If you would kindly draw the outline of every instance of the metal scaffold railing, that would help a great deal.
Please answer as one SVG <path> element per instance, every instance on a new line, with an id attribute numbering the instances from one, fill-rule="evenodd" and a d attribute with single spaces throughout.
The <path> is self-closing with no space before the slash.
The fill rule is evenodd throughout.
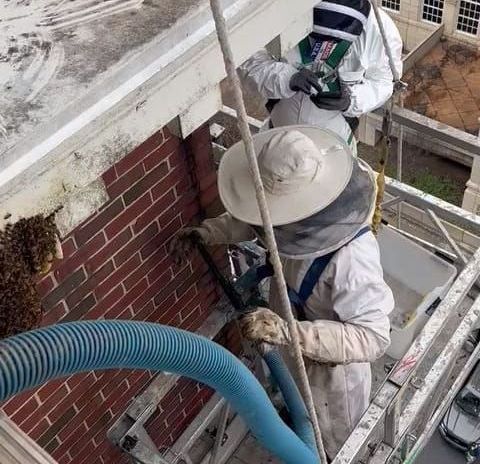
<path id="1" fill-rule="evenodd" d="M 402 203 L 410 201 L 424 210 L 452 250 L 449 254 L 453 257 L 462 271 L 443 300 L 436 309 L 408 351 L 389 374 L 363 417 L 332 464 L 352 464 L 364 458 L 370 463 L 412 462 L 416 453 L 422 448 L 446 403 L 437 397 L 446 378 L 451 371 L 451 366 L 473 326 L 479 319 L 480 299 L 475 300 L 463 316 L 456 316 L 459 307 L 464 301 L 480 275 L 480 250 L 468 260 L 441 220 L 452 220 L 480 234 L 480 218 L 417 190 L 410 188 L 399 182 L 383 177 L 387 156 L 383 155 L 381 191 L 385 190 L 395 197 L 387 201 L 392 205 L 397 203 L 399 216 Z M 321 435 L 316 419 L 293 317 L 291 313 L 282 272 L 260 178 L 247 117 L 229 43 L 227 31 L 219 0 L 210 0 L 225 61 L 228 76 L 233 86 L 239 123 L 257 190 L 257 199 L 267 233 L 269 249 L 273 252 L 273 262 L 283 298 L 282 304 L 285 316 L 291 329 L 297 363 L 302 379 L 303 392 L 313 421 L 321 460 L 325 459 Z M 405 395 L 422 363 L 442 332 L 450 318 L 457 317 L 454 333 L 426 374 L 424 382 L 417 383 L 415 393 L 405 402 Z M 402 86 L 385 33 L 377 5 L 372 1 L 373 9 L 379 25 L 396 89 L 401 90 Z M 427 429 L 418 440 L 410 434 L 415 422 L 426 408 L 428 401 L 431 410 L 433 405 L 433 417 L 427 417 Z M 462 378 L 475 361 L 477 354 L 477 349 L 462 371 Z M 378 198 L 377 221 L 379 217 L 380 204 L 386 207 L 382 192 Z M 393 103 L 387 113 L 388 125 L 392 126 Z M 385 150 L 388 155 L 390 129 L 385 136 L 387 145 Z M 400 175 L 402 166 L 400 157 L 398 165 Z M 436 401 L 441 401 L 440 409 L 436 408 Z M 402 233 L 400 218 L 397 224 Z"/>
<path id="2" fill-rule="evenodd" d="M 434 311 L 408 351 L 394 366 L 373 398 L 368 409 L 332 464 L 360 464 L 412 463 L 433 433 L 449 403 L 460 388 L 478 359 L 480 352 L 478 347 L 469 357 L 454 383 L 446 391 L 445 384 L 464 341 L 479 321 L 480 300 L 471 297 L 476 295 L 474 288 L 480 275 L 480 249 L 470 257 L 452 236 L 452 227 L 480 237 L 480 217 L 463 209 L 387 176 L 385 183 L 386 197 L 381 208 L 394 218 L 398 206 L 402 205 L 403 220 L 400 228 L 387 225 L 411 240 L 455 263 L 460 272 L 447 293 Z M 430 234 L 436 234 L 445 243 L 443 248 L 438 240 L 430 241 L 414 230 L 407 230 L 412 210 L 423 217 L 431 230 Z M 439 349 L 439 339 L 448 327 L 451 332 L 448 337 L 448 341 L 435 358 L 433 364 L 425 366 L 425 360 Z M 258 121 L 250 121 L 252 131 L 263 125 Z M 227 107 L 222 113 L 228 118 L 235 117 Z M 423 431 L 417 438 L 412 433 L 414 427 Z M 417 424 L 421 418 L 421 428 Z M 454 139 L 450 136 L 449 143 Z"/>
<path id="3" fill-rule="evenodd" d="M 479 348 L 475 349 L 466 362 L 454 384 L 445 392 L 445 385 L 462 347 L 471 331 L 480 321 L 480 298 L 470 301 L 471 291 L 480 275 L 480 248 L 468 260 L 446 229 L 441 219 L 451 221 L 480 235 L 480 218 L 462 209 L 392 179 L 387 179 L 386 190 L 393 198 L 385 202 L 391 207 L 402 202 L 425 211 L 452 249 L 449 253 L 461 271 L 449 290 L 407 352 L 396 364 L 374 397 L 368 409 L 332 464 L 353 464 L 358 462 L 371 464 L 396 463 L 413 463 L 437 427 L 445 410 L 478 360 Z M 440 336 L 446 329 L 448 324 L 453 332 L 441 352 L 422 374 L 417 377 L 422 364 L 437 344 Z M 418 437 L 412 433 L 415 428 L 423 431 Z M 460 312 L 461 305 L 468 308 Z"/>

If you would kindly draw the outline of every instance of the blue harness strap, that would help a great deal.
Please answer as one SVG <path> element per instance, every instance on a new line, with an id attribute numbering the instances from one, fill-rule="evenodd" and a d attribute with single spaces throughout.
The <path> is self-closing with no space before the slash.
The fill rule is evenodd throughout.
<path id="1" fill-rule="evenodd" d="M 315 287 L 325 269 L 335 254 L 342 248 L 361 236 L 370 231 L 370 227 L 368 226 L 363 228 L 348 242 L 340 248 L 323 256 L 316 258 L 311 265 L 304 277 L 298 292 L 288 286 L 288 295 L 291 303 L 297 311 L 297 320 L 302 321 L 307 320 L 305 312 L 305 304 L 312 294 Z"/>
<path id="2" fill-rule="evenodd" d="M 304 277 L 298 293 L 287 284 L 289 300 L 296 310 L 297 314 L 297 320 L 302 321 L 308 320 L 306 318 L 304 307 L 307 301 L 312 294 L 315 286 L 318 282 L 323 272 L 335 254 L 338 250 L 331 252 L 314 260 Z"/>
<path id="3" fill-rule="evenodd" d="M 312 294 L 316 284 L 317 284 L 323 272 L 335 254 L 342 248 L 361 236 L 370 231 L 370 227 L 366 226 L 359 231 L 351 240 L 338 249 L 331 252 L 314 260 L 304 277 L 298 292 L 287 285 L 289 300 L 294 307 L 297 313 L 297 320 L 302 321 L 307 320 L 304 309 L 306 302 Z M 266 264 L 253 268 L 245 273 L 237 282 L 237 286 L 240 286 L 244 291 L 258 286 L 265 278 L 273 276 L 273 267 L 270 262 L 267 255 Z"/>

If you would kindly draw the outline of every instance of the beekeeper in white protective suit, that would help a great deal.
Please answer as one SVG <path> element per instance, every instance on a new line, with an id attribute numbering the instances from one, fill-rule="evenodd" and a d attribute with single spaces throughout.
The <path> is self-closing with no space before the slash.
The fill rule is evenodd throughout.
<path id="1" fill-rule="evenodd" d="M 383 105 L 393 93 L 393 79 L 377 21 L 369 0 L 324 0 L 314 8 L 313 32 L 286 56 L 286 62 L 276 60 L 265 50 L 256 53 L 241 66 L 240 72 L 246 83 L 254 86 L 268 100 L 267 107 L 271 112 L 271 127 L 301 124 L 313 125 L 332 130 L 348 143 L 351 149 L 356 153 L 356 143 L 352 134 L 358 124 L 358 117 Z M 387 39 L 392 51 L 396 68 L 401 76 L 402 70 L 402 39 L 393 21 L 384 11 L 380 11 Z"/>
<path id="2" fill-rule="evenodd" d="M 309 126 L 298 127 L 274 129 L 257 134 L 254 139 L 261 174 L 292 304 L 296 311 L 299 333 L 320 424 L 328 457 L 333 458 L 368 406 L 371 384 L 370 363 L 380 357 L 389 345 L 389 315 L 394 305 L 391 291 L 384 281 L 377 242 L 368 225 L 374 205 L 375 190 L 372 172 L 365 163 L 354 157 L 344 142 L 332 132 Z M 193 233 L 199 235 L 206 244 L 228 244 L 258 238 L 263 241 L 263 232 L 253 184 L 242 143 L 238 143 L 227 151 L 221 161 L 218 181 L 220 197 L 228 212 L 216 218 L 205 220 L 200 227 L 185 228 L 172 242 L 172 250 L 185 254 L 192 246 L 188 239 Z M 270 293 L 269 309 L 261 308 L 244 318 L 241 323 L 243 333 L 250 340 L 288 347 L 291 342 L 286 323 L 278 314 L 280 298 L 273 284 Z"/>

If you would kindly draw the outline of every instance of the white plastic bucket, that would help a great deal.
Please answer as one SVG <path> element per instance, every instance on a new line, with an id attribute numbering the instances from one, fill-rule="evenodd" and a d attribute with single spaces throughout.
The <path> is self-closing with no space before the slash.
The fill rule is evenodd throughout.
<path id="1" fill-rule="evenodd" d="M 378 238 L 381 254 L 381 260 L 384 271 L 384 278 L 391 288 L 395 299 L 395 310 L 390 314 L 391 328 L 391 345 L 387 351 L 388 355 L 395 359 L 402 358 L 427 321 L 429 309 L 445 296 L 457 273 L 456 267 L 388 227 L 384 226 L 379 233 Z"/>

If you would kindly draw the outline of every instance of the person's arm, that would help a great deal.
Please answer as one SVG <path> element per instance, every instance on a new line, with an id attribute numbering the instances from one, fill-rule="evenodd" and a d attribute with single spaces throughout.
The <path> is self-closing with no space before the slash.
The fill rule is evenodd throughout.
<path id="1" fill-rule="evenodd" d="M 225 213 L 215 218 L 207 219 L 202 222 L 201 227 L 205 229 L 207 233 L 202 237 L 207 245 L 219 244 L 232 244 L 244 241 L 253 240 L 255 236 L 253 229 L 247 224 L 237 220 L 227 213 Z"/>
<path id="2" fill-rule="evenodd" d="M 205 245 L 227 244 L 231 244 L 254 239 L 255 235 L 253 230 L 250 226 L 235 219 L 226 212 L 218 217 L 205 220 L 198 226 L 188 226 L 177 232 L 170 242 L 169 247 L 169 252 L 174 258 L 175 262 L 179 264 L 183 262 L 185 258 L 189 256 L 194 247 L 194 240 L 199 238 Z"/>
<path id="3" fill-rule="evenodd" d="M 352 313 L 339 322 L 319 320 L 312 322 L 298 322 L 298 328 L 303 351 L 305 356 L 315 361 L 324 363 L 345 364 L 359 362 L 372 362 L 382 356 L 390 343 L 389 331 L 390 327 L 388 316 L 385 311 L 393 308 L 393 299 L 390 291 L 386 285 L 377 283 L 373 284 L 364 283 L 359 285 L 354 289 L 335 289 L 333 304 L 336 312 L 341 314 L 347 312 Z"/>
<path id="4" fill-rule="evenodd" d="M 365 284 L 357 285 L 355 290 L 345 289 L 335 291 L 334 306 L 336 312 L 350 313 L 349 317 L 338 322 L 322 320 L 296 322 L 297 326 L 301 348 L 304 356 L 316 362 L 328 364 L 345 364 L 363 362 L 373 362 L 383 355 L 390 342 L 389 332 L 390 326 L 387 313 L 393 306 L 393 299 L 390 291 L 385 284 Z M 287 345 L 291 342 L 286 321 L 274 312 L 266 308 L 260 308 L 255 312 L 242 318 L 241 325 L 244 336 L 248 339 L 256 341 L 262 341 L 275 345 Z"/>
<path id="5" fill-rule="evenodd" d="M 390 343 L 390 325 L 388 315 L 394 308 L 394 302 L 392 292 L 384 280 L 378 245 L 372 234 L 366 234 L 340 250 L 326 269 L 327 274 L 325 277 L 332 289 L 331 298 L 333 309 L 337 316 L 339 322 L 319 320 L 311 322 L 299 322 L 298 325 L 305 356 L 317 361 L 337 363 L 370 362 L 374 361 L 384 354 Z"/>
<path id="6" fill-rule="evenodd" d="M 368 66 L 362 79 L 360 82 L 352 83 L 344 81 L 348 88 L 350 95 L 350 106 L 342 113 L 348 117 L 357 117 L 374 110 L 383 105 L 391 96 L 393 92 L 393 77 L 378 26 L 376 24 L 366 26 L 371 28 L 368 34 L 364 52 L 367 56 Z M 402 63 L 401 59 L 402 51 L 402 42 L 397 29 L 392 20 L 383 12 L 382 17 L 388 41 L 394 57 L 395 66 L 401 77 L 402 71 Z"/>
<path id="7" fill-rule="evenodd" d="M 243 64 L 240 68 L 240 74 L 247 84 L 254 86 L 261 95 L 268 99 L 281 99 L 290 98 L 294 96 L 296 92 L 290 88 L 290 82 L 292 78 L 298 71 L 295 67 L 288 63 L 275 60 L 265 49 L 256 53 Z"/>
<path id="8" fill-rule="evenodd" d="M 300 343 L 305 356 L 317 362 L 324 363 L 345 364 L 359 362 L 373 362 L 384 354 L 390 343 L 390 325 L 388 315 L 393 309 L 394 303 L 392 292 L 383 279 L 378 246 L 372 233 L 356 240 L 339 251 L 326 269 L 330 275 L 325 277 L 332 289 L 332 304 L 339 321 L 318 320 L 297 322 Z M 278 345 L 289 345 L 290 338 L 286 322 L 272 310 L 260 307 L 256 312 L 245 315 L 240 324 L 244 335 L 247 339 Z"/>

